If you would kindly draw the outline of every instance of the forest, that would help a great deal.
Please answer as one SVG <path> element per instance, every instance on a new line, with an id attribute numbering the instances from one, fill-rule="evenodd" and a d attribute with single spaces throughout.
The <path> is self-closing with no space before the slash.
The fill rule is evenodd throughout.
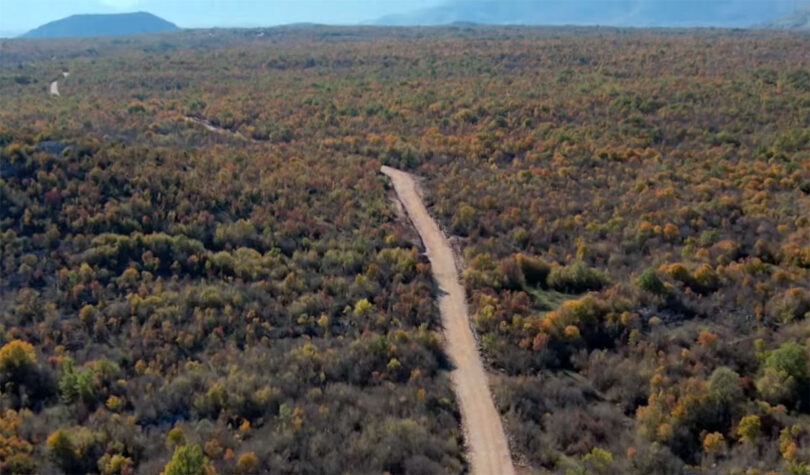
<path id="1" fill-rule="evenodd" d="M 199 30 L 124 38 L 4 41 L 0 53 L 0 473 L 461 473 L 469 470 L 435 299 L 437 291 L 419 238 L 396 208 L 380 165 L 399 167 L 420 177 L 429 209 L 458 248 L 471 315 L 516 465 L 527 473 L 810 473 L 810 55 L 810 35 L 735 30 L 479 27 L 404 28 L 303 26 L 265 29 Z M 48 84 L 57 79 L 60 96 L 48 95 Z"/>

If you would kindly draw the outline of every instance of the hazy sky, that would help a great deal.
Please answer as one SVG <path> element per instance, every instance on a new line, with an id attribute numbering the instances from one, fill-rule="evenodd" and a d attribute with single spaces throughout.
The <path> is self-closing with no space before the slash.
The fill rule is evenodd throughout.
<path id="1" fill-rule="evenodd" d="M 183 27 L 236 26 L 265 26 L 301 22 L 340 24 L 356 24 L 389 14 L 405 12 L 416 9 L 441 4 L 443 0 L 0 0 L 0 35 L 22 33 L 45 23 L 74 14 L 87 13 L 105 13 L 147 11 Z"/>
<path id="2" fill-rule="evenodd" d="M 627 12 L 642 11 L 647 22 L 640 25 L 656 26 L 667 21 L 650 22 L 648 17 L 675 18 L 688 12 L 689 22 L 674 22 L 678 26 L 701 25 L 746 26 L 794 11 L 798 6 L 810 4 L 810 0 L 578 0 L 575 8 L 565 8 L 567 0 L 113 0 L 0 0 L 0 36 L 16 36 L 42 24 L 74 14 L 147 11 L 185 28 L 220 26 L 225 27 L 242 27 L 265 26 L 303 22 L 334 24 L 355 24 L 367 22 L 384 16 L 449 5 L 455 13 L 482 22 L 473 14 L 490 15 L 492 10 L 514 9 L 512 17 L 500 23 L 530 22 L 534 23 L 546 21 L 550 24 L 587 24 L 638 25 L 633 18 L 623 23 L 603 14 L 607 7 L 626 8 Z M 568 15 L 555 21 L 554 12 L 559 10 Z M 711 20 L 697 21 L 702 13 L 711 16 Z M 739 15 L 745 16 L 745 21 L 731 21 Z M 727 14 L 717 13 L 724 8 L 732 10 Z M 533 13 L 532 18 L 525 17 L 525 13 Z"/>

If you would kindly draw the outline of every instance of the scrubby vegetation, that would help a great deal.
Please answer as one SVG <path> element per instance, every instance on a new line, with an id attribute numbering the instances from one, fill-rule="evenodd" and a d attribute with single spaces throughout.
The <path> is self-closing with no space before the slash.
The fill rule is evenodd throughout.
<path id="1" fill-rule="evenodd" d="M 382 163 L 410 169 L 421 175 L 434 214 L 458 240 L 466 265 L 463 275 L 483 351 L 495 374 L 491 384 L 516 457 L 531 469 L 578 473 L 675 473 L 681 470 L 809 472 L 810 460 L 810 72 L 809 38 L 775 33 L 459 27 L 443 29 L 315 28 L 197 32 L 133 39 L 7 42 L 0 60 L 0 293 L 1 464 L 6 472 L 74 471 L 110 473 L 211 470 L 223 473 L 458 472 L 464 468 L 457 410 L 447 376 L 429 270 L 406 223 L 398 220 L 377 170 Z M 43 89 L 60 68 L 71 70 L 54 99 Z M 225 129 L 214 134 L 188 118 Z"/>
<path id="2" fill-rule="evenodd" d="M 4 472 L 131 473 L 196 473 L 207 466 L 221 473 L 459 472 L 465 467 L 457 410 L 440 344 L 430 271 L 407 226 L 399 222 L 376 172 L 379 163 L 357 155 L 337 154 L 298 131 L 295 144 L 247 143 L 191 128 L 180 119 L 186 92 L 142 76 L 148 63 L 166 58 L 134 54 L 70 63 L 77 83 L 64 82 L 65 102 L 53 102 L 34 87 L 3 86 L 0 200 L 2 282 L 0 370 L 2 417 L 0 464 Z M 171 59 L 158 69 L 161 76 L 184 76 Z M 197 89 L 215 84 L 214 77 L 186 77 Z M 155 120 L 153 102 L 165 104 L 167 117 Z M 212 50 L 195 60 L 203 64 L 223 51 Z M 155 132 L 159 121 L 173 123 L 169 132 Z M 89 84 L 109 81 L 114 85 L 104 92 Z M 132 68 L 123 72 L 115 65 L 124 59 Z M 185 49 L 180 57 L 195 58 L 197 53 Z M 21 68 L 44 67 L 39 63 L 23 63 Z"/>
<path id="3" fill-rule="evenodd" d="M 711 472 L 780 471 L 803 474 L 810 470 L 808 356 L 810 349 L 810 133 L 808 62 L 799 52 L 809 45 L 806 37 L 687 34 L 652 37 L 640 34 L 493 42 L 521 61 L 487 56 L 486 48 L 473 48 L 492 70 L 453 90 L 455 95 L 438 93 L 430 109 L 445 119 L 419 142 L 429 156 L 419 166 L 436 211 L 450 231 L 463 236 L 462 247 L 468 264 L 465 276 L 482 345 L 493 367 L 506 373 L 492 384 L 516 450 L 530 466 L 577 473 L 678 472 L 686 466 L 710 468 Z"/>

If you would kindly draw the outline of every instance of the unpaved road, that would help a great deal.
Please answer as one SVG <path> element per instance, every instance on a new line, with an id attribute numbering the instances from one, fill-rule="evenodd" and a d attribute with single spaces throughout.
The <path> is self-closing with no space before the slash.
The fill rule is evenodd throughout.
<path id="1" fill-rule="evenodd" d="M 55 96 L 59 96 L 60 94 L 58 88 L 58 81 L 59 80 L 55 79 L 50 83 L 49 88 L 49 94 Z M 61 72 L 62 77 L 66 78 L 68 77 L 70 73 L 66 71 Z"/>
<path id="2" fill-rule="evenodd" d="M 237 135 L 237 133 L 214 125 L 207 121 L 202 119 L 190 116 L 184 116 L 183 118 L 185 121 L 199 125 L 211 132 L 223 135 L 235 137 L 255 143 L 260 143 L 263 142 L 252 138 L 245 137 L 241 135 Z"/>
<path id="3" fill-rule="evenodd" d="M 217 127 L 206 121 L 201 119 L 189 116 L 184 116 L 184 120 L 188 122 L 194 123 L 200 125 L 208 131 L 225 135 L 233 135 L 233 133 L 224 129 L 224 128 Z"/>
<path id="4" fill-rule="evenodd" d="M 443 233 L 427 211 L 417 191 L 417 184 L 410 174 L 384 165 L 380 171 L 390 178 L 399 199 L 425 245 L 434 276 L 441 290 L 438 300 L 446 342 L 446 350 L 455 368 L 450 374 L 459 402 L 462 418 L 462 425 L 467 443 L 472 472 L 476 474 L 511 475 L 514 471 L 508 445 L 499 415 L 495 408 L 490 392 L 487 379 L 470 325 L 464 288 L 460 283 L 452 249 Z"/>

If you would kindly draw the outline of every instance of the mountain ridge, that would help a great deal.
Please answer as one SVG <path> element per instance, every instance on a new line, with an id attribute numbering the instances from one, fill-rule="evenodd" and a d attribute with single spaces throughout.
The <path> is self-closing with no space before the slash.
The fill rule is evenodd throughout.
<path id="1" fill-rule="evenodd" d="M 798 2 L 789 0 L 776 0 L 772 3 L 753 0 L 719 0 L 712 2 L 697 0 L 683 0 L 676 2 L 665 0 L 608 0 L 597 2 L 586 0 L 545 0 L 541 2 L 529 0 L 451 0 L 438 6 L 415 10 L 408 13 L 383 16 L 372 21 L 373 24 L 398 26 L 421 25 L 444 25 L 458 23 L 532 25 L 593 25 L 627 27 L 747 27 L 794 13 Z M 800 6 L 810 5 L 806 2 L 799 2 Z"/>
<path id="2" fill-rule="evenodd" d="M 129 13 L 111 14 L 79 14 L 70 16 L 44 24 L 23 34 L 20 38 L 52 38 L 125 35 L 166 31 L 174 31 L 180 29 L 177 25 L 150 13 L 141 11 Z"/>
<path id="3" fill-rule="evenodd" d="M 768 21 L 757 26 L 761 28 L 771 29 L 794 30 L 810 30 L 810 7 L 806 7 L 791 14 Z"/>

